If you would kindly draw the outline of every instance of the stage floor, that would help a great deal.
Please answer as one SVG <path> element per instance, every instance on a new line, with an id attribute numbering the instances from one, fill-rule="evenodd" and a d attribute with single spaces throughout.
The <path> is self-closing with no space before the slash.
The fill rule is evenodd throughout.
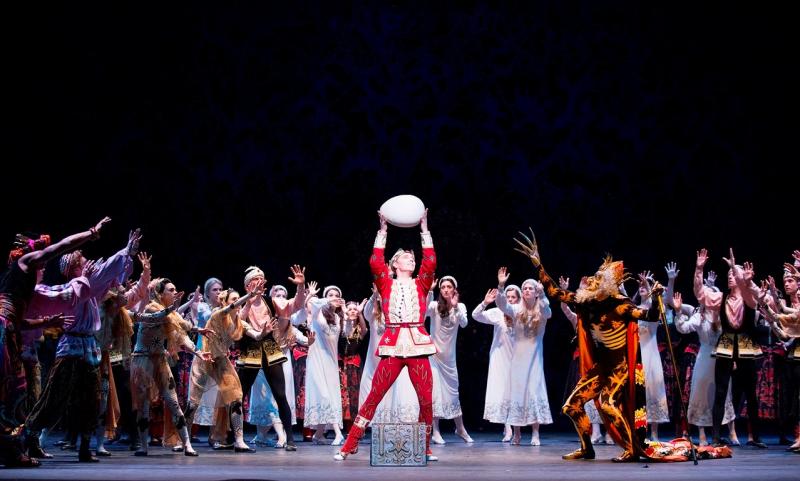
<path id="1" fill-rule="evenodd" d="M 734 458 L 702 461 L 696 466 L 690 463 L 647 464 L 643 463 L 615 464 L 609 460 L 620 452 L 616 446 L 596 446 L 598 459 L 591 461 L 562 461 L 561 455 L 576 448 L 578 443 L 572 433 L 543 433 L 542 446 L 513 446 L 501 442 L 499 433 L 480 434 L 472 433 L 476 443 L 467 445 L 454 435 L 446 435 L 447 445 L 432 448 L 440 460 L 425 467 L 403 468 L 369 467 L 369 444 L 362 444 L 360 452 L 343 462 L 335 462 L 332 457 L 338 447 L 299 443 L 298 451 L 292 453 L 261 446 L 255 454 L 236 454 L 230 451 L 212 451 L 205 442 L 196 444 L 200 457 L 189 458 L 162 448 L 151 448 L 148 458 L 135 458 L 126 446 L 108 445 L 114 456 L 90 465 L 77 462 L 77 453 L 61 451 L 53 446 L 48 448 L 55 458 L 43 461 L 43 467 L 30 469 L 0 469 L 0 479 L 103 480 L 257 480 L 347 480 L 402 479 L 447 481 L 452 480 L 637 480 L 753 480 L 766 479 L 771 481 L 800 479 L 800 455 L 784 452 L 784 446 L 777 446 L 777 438 L 765 437 L 770 449 L 762 450 L 740 447 L 734 448 Z"/>

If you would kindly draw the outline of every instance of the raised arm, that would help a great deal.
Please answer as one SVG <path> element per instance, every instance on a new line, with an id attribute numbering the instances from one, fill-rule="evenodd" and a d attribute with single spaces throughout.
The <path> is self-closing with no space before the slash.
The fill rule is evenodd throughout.
<path id="1" fill-rule="evenodd" d="M 288 307 L 290 313 L 295 313 L 305 309 L 305 304 L 307 293 L 305 287 L 305 268 L 295 264 L 290 267 L 293 276 L 288 278 L 296 287 L 296 294 L 289 302 Z"/>
<path id="2" fill-rule="evenodd" d="M 512 318 L 516 317 L 516 313 L 514 309 L 514 305 L 509 304 L 506 297 L 505 293 L 503 289 L 498 289 L 496 300 L 497 307 L 506 315 Z"/>
<path id="3" fill-rule="evenodd" d="M 734 279 L 741 292 L 742 298 L 747 306 L 753 309 L 757 309 L 757 296 L 758 288 L 752 281 L 754 274 L 753 264 L 746 261 L 743 267 L 736 265 L 732 248 L 729 249 L 729 258 L 722 257 L 733 273 Z"/>
<path id="4" fill-rule="evenodd" d="M 368 299 L 364 298 L 358 306 L 358 321 L 360 329 L 360 339 L 363 339 L 366 335 L 369 328 L 368 324 L 365 319 L 364 312 L 366 305 L 367 307 Z"/>
<path id="5" fill-rule="evenodd" d="M 476 306 L 472 312 L 472 316 L 477 322 L 494 325 L 496 323 L 491 317 L 487 315 L 486 310 L 487 307 L 494 302 L 498 294 L 498 289 L 489 289 L 485 295 L 484 300 Z"/>
<path id="6" fill-rule="evenodd" d="M 140 231 L 138 228 L 130 232 L 128 242 L 125 247 L 103 262 L 98 261 L 98 269 L 90 278 L 93 297 L 103 296 L 115 281 L 119 280 L 129 267 L 131 260 L 131 256 L 137 255 L 141 236 Z"/>
<path id="7" fill-rule="evenodd" d="M 42 266 L 51 260 L 67 252 L 75 249 L 89 240 L 95 240 L 99 238 L 102 227 L 112 219 L 105 217 L 93 227 L 86 231 L 71 235 L 54 244 L 43 249 L 31 252 L 22 256 L 18 261 L 20 268 L 25 272 L 29 272 L 28 269 L 36 269 Z"/>
<path id="8" fill-rule="evenodd" d="M 675 307 L 672 305 L 674 290 L 675 280 L 679 272 L 677 268 L 677 264 L 674 262 L 668 262 L 665 269 L 668 279 L 665 296 L 668 306 Z"/>
<path id="9" fill-rule="evenodd" d="M 632 301 L 628 300 L 617 306 L 615 310 L 621 317 L 630 321 L 634 321 L 641 320 L 651 322 L 659 322 L 661 314 L 659 304 L 663 301 L 659 298 L 664 293 L 664 288 L 658 281 L 654 281 L 649 294 L 652 301 L 650 307 L 647 309 L 640 308 L 634 305 Z"/>
<path id="10" fill-rule="evenodd" d="M 139 279 L 135 285 L 126 291 L 124 295 L 126 300 L 126 307 L 132 308 L 144 299 L 146 299 L 148 294 L 148 285 L 151 279 L 151 260 L 152 256 L 148 256 L 146 252 L 139 252 L 138 257 L 143 269 Z"/>
<path id="11" fill-rule="evenodd" d="M 704 247 L 697 252 L 696 263 L 693 280 L 693 291 L 699 305 L 707 307 L 713 307 L 721 304 L 722 294 L 715 292 L 710 288 L 704 285 L 703 280 L 703 271 L 708 258 L 708 252 Z"/>
<path id="12" fill-rule="evenodd" d="M 427 217 L 428 211 L 426 209 L 420 221 L 421 231 L 422 259 L 417 280 L 419 284 L 426 292 L 431 290 L 435 276 L 435 272 L 437 264 L 437 260 L 431 235 L 428 229 L 427 222 Z"/>
<path id="13" fill-rule="evenodd" d="M 373 252 L 370 258 L 370 269 L 373 276 L 373 281 L 377 286 L 379 291 L 383 291 L 390 281 L 391 277 L 389 267 L 386 263 L 385 258 L 385 248 L 387 240 L 387 234 L 388 232 L 386 220 L 379 211 L 380 228 L 376 235 L 373 247 Z"/>

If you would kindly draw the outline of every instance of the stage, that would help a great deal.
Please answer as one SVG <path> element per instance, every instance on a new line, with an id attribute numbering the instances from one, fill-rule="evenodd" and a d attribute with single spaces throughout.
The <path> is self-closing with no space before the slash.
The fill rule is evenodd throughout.
<path id="1" fill-rule="evenodd" d="M 733 458 L 703 461 L 696 466 L 690 463 L 647 464 L 643 463 L 615 464 L 609 460 L 620 451 L 616 446 L 596 446 L 598 460 L 563 462 L 561 455 L 576 448 L 577 442 L 571 433 L 543 433 L 541 446 L 501 444 L 499 433 L 472 433 L 476 442 L 468 446 L 453 435 L 445 436 L 448 444 L 432 448 L 441 460 L 419 468 L 369 467 L 369 444 L 362 443 L 359 453 L 342 462 L 332 460 L 337 447 L 300 443 L 294 453 L 262 446 L 255 454 L 235 454 L 230 451 L 213 451 L 204 443 L 196 444 L 200 457 L 189 458 L 160 447 L 151 448 L 148 458 L 135 458 L 126 446 L 107 445 L 113 456 L 91 465 L 77 463 L 77 453 L 60 451 L 57 447 L 47 446 L 55 459 L 43 460 L 43 467 L 32 469 L 0 469 L 0 479 L 101 480 L 256 480 L 347 480 L 402 479 L 447 481 L 486 480 L 644 480 L 653 481 L 701 479 L 706 480 L 800 480 L 800 456 L 786 452 L 773 436 L 765 438 L 770 449 L 760 450 L 735 446 Z"/>

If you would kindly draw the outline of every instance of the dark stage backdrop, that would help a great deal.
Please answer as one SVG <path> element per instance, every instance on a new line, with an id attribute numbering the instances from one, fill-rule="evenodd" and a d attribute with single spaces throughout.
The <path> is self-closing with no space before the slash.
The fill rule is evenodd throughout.
<path id="1" fill-rule="evenodd" d="M 494 284 L 497 266 L 508 265 L 515 284 L 532 274 L 526 260 L 512 250 L 515 232 L 532 225 L 538 236 L 544 263 L 552 274 L 577 278 L 595 270 L 606 252 L 623 259 L 632 274 L 648 268 L 664 281 L 663 264 L 675 259 L 681 270 L 678 286 L 691 304 L 690 279 L 697 248 L 711 249 L 710 267 L 724 274 L 722 257 L 732 245 L 739 260 L 755 260 L 758 276 L 781 275 L 781 265 L 799 245 L 791 227 L 797 224 L 796 120 L 798 79 L 789 60 L 796 57 L 791 17 L 770 7 L 724 3 L 691 6 L 552 2 L 498 10 L 476 2 L 431 9 L 404 5 L 308 5 L 291 10 L 280 2 L 243 9 L 132 4 L 72 4 L 37 5 L 5 14 L 4 102 L 5 130 L 3 246 L 19 231 L 48 232 L 59 238 L 92 225 L 105 214 L 114 218 L 99 241 L 85 247 L 88 257 L 107 256 L 124 245 L 128 229 L 141 226 L 156 276 L 168 276 L 188 292 L 212 275 L 240 289 L 246 266 L 261 265 L 272 282 L 286 283 L 290 263 L 306 265 L 309 279 L 342 286 L 346 298 L 359 300 L 369 295 L 368 257 L 377 226 L 376 208 L 391 195 L 413 193 L 430 207 L 430 227 L 439 255 L 439 275 L 454 275 L 470 312 Z M 481 421 L 491 328 L 472 322 L 458 334 L 458 357 L 462 401 L 468 428 L 488 427 Z M 555 303 L 546 334 L 545 363 L 551 404 L 558 427 L 569 427 L 559 412 L 572 330 Z M 389 249 L 419 246 L 417 229 L 390 229 Z"/>

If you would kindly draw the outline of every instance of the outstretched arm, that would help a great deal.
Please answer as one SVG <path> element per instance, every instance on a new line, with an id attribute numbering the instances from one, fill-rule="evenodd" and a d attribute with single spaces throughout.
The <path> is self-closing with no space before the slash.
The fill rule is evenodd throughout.
<path id="1" fill-rule="evenodd" d="M 20 268 L 25 272 L 29 272 L 29 269 L 37 269 L 53 259 L 64 253 L 75 249 L 89 240 L 95 240 L 99 238 L 100 232 L 103 226 L 111 220 L 109 217 L 104 217 L 98 224 L 86 231 L 71 235 L 52 245 L 44 249 L 31 252 L 21 257 L 18 261 Z"/>
<path id="2" fill-rule="evenodd" d="M 294 265 L 290 267 L 293 276 L 288 278 L 296 287 L 296 294 L 289 302 L 289 312 L 294 313 L 304 309 L 307 296 L 307 293 L 305 287 L 305 268 L 298 265 Z"/>
<path id="3" fill-rule="evenodd" d="M 514 249 L 529 258 L 538 274 L 539 281 L 543 284 L 546 293 L 548 297 L 556 299 L 562 302 L 575 303 L 575 293 L 560 289 L 553 280 L 547 273 L 541 264 L 538 248 L 535 236 L 531 228 L 531 238 L 521 232 L 519 233 L 524 240 L 514 239 L 519 247 Z"/>
<path id="4" fill-rule="evenodd" d="M 370 269 L 373 276 L 373 281 L 381 292 L 389 283 L 391 277 L 389 267 L 385 262 L 385 255 L 384 255 L 388 232 L 386 220 L 379 211 L 380 228 L 376 236 L 373 247 L 373 252 L 370 258 Z"/>
<path id="5" fill-rule="evenodd" d="M 426 292 L 430 291 L 433 284 L 437 264 L 437 260 L 431 235 L 428 229 L 427 222 L 427 217 L 428 211 L 426 209 L 420 221 L 421 230 L 422 260 L 417 280 L 419 284 Z"/>

